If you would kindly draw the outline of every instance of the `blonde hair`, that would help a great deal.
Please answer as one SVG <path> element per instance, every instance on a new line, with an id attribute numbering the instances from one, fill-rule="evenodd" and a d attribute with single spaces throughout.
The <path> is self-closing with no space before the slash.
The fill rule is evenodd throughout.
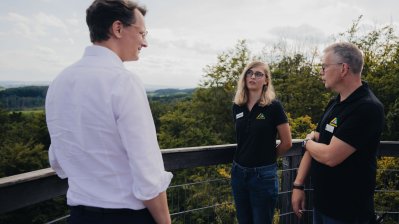
<path id="1" fill-rule="evenodd" d="M 253 68 L 255 67 L 262 66 L 264 69 L 264 73 L 266 76 L 267 82 L 267 86 L 263 88 L 259 103 L 260 106 L 265 106 L 271 104 L 272 102 L 275 98 L 275 93 L 274 88 L 272 84 L 271 74 L 270 69 L 267 63 L 262 62 L 258 61 L 254 61 L 254 62 L 249 63 L 244 69 L 240 76 L 238 81 L 237 82 L 237 89 L 233 102 L 238 105 L 242 106 L 246 104 L 248 100 L 248 90 L 246 86 L 246 75 L 245 75 L 248 70 Z"/>

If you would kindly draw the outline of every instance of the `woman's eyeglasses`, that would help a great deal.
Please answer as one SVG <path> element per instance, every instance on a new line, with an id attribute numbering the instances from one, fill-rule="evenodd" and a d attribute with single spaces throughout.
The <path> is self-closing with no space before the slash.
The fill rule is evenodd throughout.
<path id="1" fill-rule="evenodd" d="M 265 77 L 265 74 L 261 72 L 258 71 L 254 72 L 254 71 L 250 69 L 246 71 L 245 76 L 249 78 L 253 76 L 254 74 L 256 78 L 259 79 L 263 77 L 264 75 Z"/>

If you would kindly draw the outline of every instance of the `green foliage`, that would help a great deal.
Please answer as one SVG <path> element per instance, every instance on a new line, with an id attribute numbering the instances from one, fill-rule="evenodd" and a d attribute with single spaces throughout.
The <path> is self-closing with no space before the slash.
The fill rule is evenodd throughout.
<path id="1" fill-rule="evenodd" d="M 297 139 L 304 139 L 308 133 L 316 129 L 316 125 L 312 123 L 312 121 L 311 117 L 307 116 L 307 115 L 292 119 L 290 114 L 288 114 L 289 122 L 291 129 L 292 133 L 292 138 Z"/>
<path id="2" fill-rule="evenodd" d="M 22 173 L 40 169 L 44 168 L 48 165 L 47 158 L 47 153 L 44 149 L 43 145 L 39 144 L 33 144 L 29 142 L 25 144 L 19 143 L 7 143 L 3 145 L 0 154 L 0 177 L 10 176 L 18 173 Z"/>
<path id="3" fill-rule="evenodd" d="M 0 105 L 4 108 L 16 110 L 14 109 L 38 108 L 42 108 L 44 106 L 45 98 L 47 92 L 48 86 L 29 86 L 25 87 L 11 88 L 0 91 Z"/>
<path id="4" fill-rule="evenodd" d="M 183 215 L 177 215 L 172 218 L 172 223 L 236 223 L 235 218 L 235 208 L 231 203 L 232 199 L 232 195 L 230 187 L 230 165 L 216 165 L 218 166 L 206 167 L 202 167 L 180 170 L 174 173 L 174 177 L 172 181 L 172 186 L 177 186 L 168 189 L 168 200 L 170 205 L 171 213 L 174 213 L 217 205 L 216 207 L 196 211 Z M 177 208 L 173 206 L 177 204 Z"/>
<path id="5" fill-rule="evenodd" d="M 0 137 L 0 177 L 8 176 L 44 168 L 48 167 L 47 150 L 50 143 L 49 137 L 45 121 L 45 117 L 44 113 L 30 113 L 24 114 L 20 112 L 12 112 L 10 113 L 4 110 L 0 110 L 0 130 L 1 128 Z"/>
<path id="6" fill-rule="evenodd" d="M 378 167 L 379 169 L 377 173 L 377 180 L 376 189 L 381 190 L 376 192 L 374 196 L 375 196 L 375 203 L 376 211 L 393 211 L 397 212 L 397 208 L 399 208 L 399 194 L 396 192 L 399 188 L 399 174 L 398 170 L 399 158 L 385 157 L 378 160 Z M 391 224 L 396 223 L 393 218 L 388 216 L 388 217 L 384 219 L 384 223 Z"/>
<path id="7" fill-rule="evenodd" d="M 286 42 L 280 42 L 270 47 L 265 47 L 261 55 L 253 57 L 268 62 L 271 69 L 272 77 L 272 81 L 275 88 L 277 97 L 282 103 L 286 112 L 291 114 L 293 118 L 308 115 L 315 121 L 319 120 L 323 112 L 325 106 L 334 94 L 326 90 L 320 78 L 319 57 L 319 50 L 316 48 L 301 51 L 293 49 L 289 50 Z"/>
<path id="8" fill-rule="evenodd" d="M 0 215 L 0 223 L 15 224 L 28 224 L 26 223 L 35 224 L 41 224 L 49 222 L 50 220 L 54 220 L 64 216 L 68 214 L 68 208 L 67 208 L 65 196 L 54 198 L 53 199 L 20 209 L 4 214 Z M 62 221 L 56 223 L 58 224 L 67 223 Z"/>
<path id="9" fill-rule="evenodd" d="M 211 145 L 220 144 L 221 142 L 218 137 L 217 134 L 208 127 L 207 123 L 199 117 L 198 118 L 197 114 L 192 106 L 191 102 L 181 102 L 177 104 L 175 109 L 164 115 L 160 119 L 160 123 L 161 123 L 159 136 L 159 141 L 161 148 L 170 148 L 183 147 Z"/>
<path id="10" fill-rule="evenodd" d="M 394 141 L 399 141 L 399 99 L 396 99 L 394 104 L 392 105 L 391 106 L 388 113 L 386 117 L 387 129 L 386 133 L 385 134 L 385 139 L 388 139 Z"/>
<path id="11" fill-rule="evenodd" d="M 326 93 L 324 86 L 321 82 L 315 65 L 301 54 L 296 54 L 292 56 L 285 56 L 279 61 L 271 65 L 274 86 L 275 86 L 277 96 L 282 102 L 286 111 L 294 117 L 298 117 L 308 115 L 314 120 L 318 120 L 322 114 L 325 106 L 331 97 L 331 93 Z"/>
<path id="12" fill-rule="evenodd" d="M 44 112 L 25 113 L 19 112 L 10 112 L 0 109 L 0 177 L 4 177 L 36 170 L 48 167 L 48 156 L 47 151 L 50 141 L 46 125 Z M 21 209 L 10 213 L 4 214 L 0 216 L 0 223 L 43 223 L 51 217 L 55 218 L 61 214 L 64 215 L 66 210 L 65 201 L 56 204 L 47 202 Z M 63 209 L 57 209 L 57 207 L 63 207 Z M 57 201 L 56 199 L 51 201 Z"/>
<path id="13" fill-rule="evenodd" d="M 249 61 L 250 56 L 250 52 L 247 45 L 245 40 L 239 40 L 234 49 L 224 52 L 217 56 L 217 64 L 213 65 L 208 65 L 204 70 L 205 74 L 201 86 L 204 87 L 222 87 L 228 92 L 233 92 L 235 89 L 236 83 L 239 76 Z"/>

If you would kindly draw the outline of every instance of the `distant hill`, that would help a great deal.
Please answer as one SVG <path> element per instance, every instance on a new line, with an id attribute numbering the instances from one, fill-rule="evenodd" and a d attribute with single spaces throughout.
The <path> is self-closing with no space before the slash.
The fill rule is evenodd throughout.
<path id="1" fill-rule="evenodd" d="M 14 88 L 30 86 L 48 86 L 50 82 L 48 81 L 0 81 L 0 86 L 6 89 L 9 88 Z"/>
<path id="2" fill-rule="evenodd" d="M 146 92 L 149 97 L 167 97 L 179 95 L 191 95 L 195 90 L 195 88 L 185 89 L 180 89 L 169 88 L 165 89 L 160 89 L 153 91 Z"/>
<path id="3" fill-rule="evenodd" d="M 43 108 L 45 103 L 45 99 L 48 88 L 48 86 L 22 86 L 24 87 L 11 88 L 7 88 L 0 91 L 0 107 L 11 110 L 22 110 L 34 108 Z M 160 89 L 153 91 L 148 91 L 147 94 L 150 101 L 170 102 L 173 101 L 187 99 L 191 98 L 192 94 L 195 90 L 194 88 L 188 89 L 176 89 L 168 88 L 166 89 Z"/>
<path id="4" fill-rule="evenodd" d="M 192 95 L 195 90 L 194 88 L 188 89 L 175 89 L 169 88 L 167 89 L 161 89 L 149 92 L 147 92 L 147 95 L 150 101 L 155 101 L 167 103 L 167 102 L 178 101 L 189 99 L 191 99 Z"/>
<path id="5" fill-rule="evenodd" d="M 44 107 L 45 97 L 47 92 L 48 86 L 26 86 L 24 87 L 12 88 L 8 88 L 4 90 L 0 91 L 0 107 L 13 110 L 19 110 L 31 108 L 37 108 Z"/>

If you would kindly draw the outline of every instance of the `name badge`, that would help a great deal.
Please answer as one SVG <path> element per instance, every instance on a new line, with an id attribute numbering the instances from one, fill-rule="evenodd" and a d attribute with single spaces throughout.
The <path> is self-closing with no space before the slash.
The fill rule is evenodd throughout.
<path id="1" fill-rule="evenodd" d="M 238 119 L 242 117 L 243 117 L 243 112 L 236 114 L 236 119 Z"/>
<path id="2" fill-rule="evenodd" d="M 325 128 L 325 130 L 331 133 L 333 133 L 334 129 L 334 127 L 329 124 L 327 124 Z"/>

